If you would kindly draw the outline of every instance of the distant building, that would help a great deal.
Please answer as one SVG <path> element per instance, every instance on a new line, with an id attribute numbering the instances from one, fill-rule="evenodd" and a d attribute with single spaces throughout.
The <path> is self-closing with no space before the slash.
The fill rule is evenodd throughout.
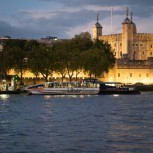
<path id="1" fill-rule="evenodd" d="M 116 64 L 114 68 L 115 69 L 110 70 L 108 74 L 105 74 L 104 80 L 109 81 L 120 81 L 126 83 L 134 83 L 138 82 L 149 83 L 147 84 L 153 83 L 153 34 L 149 33 L 137 33 L 137 29 L 135 24 L 132 19 L 132 12 L 129 20 L 129 13 L 127 8 L 126 17 L 122 23 L 122 33 L 117 34 L 103 35 L 102 32 L 102 28 L 103 28 L 98 21 L 98 15 L 97 17 L 97 21 L 95 25 L 93 27 L 93 39 L 97 39 L 106 41 L 110 44 L 114 52 L 114 54 L 116 58 Z"/>
<path id="2" fill-rule="evenodd" d="M 68 39 L 59 39 L 56 37 L 51 36 L 47 36 L 47 37 L 39 39 L 38 42 L 43 43 L 45 43 L 49 46 L 51 46 L 55 43 L 61 41 L 65 41 Z"/>

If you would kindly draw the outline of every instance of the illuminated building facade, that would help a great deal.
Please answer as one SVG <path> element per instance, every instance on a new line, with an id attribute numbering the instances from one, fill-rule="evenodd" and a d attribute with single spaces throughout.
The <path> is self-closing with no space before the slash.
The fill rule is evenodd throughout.
<path id="1" fill-rule="evenodd" d="M 102 26 L 99 24 L 97 15 L 97 23 L 94 25 L 93 30 L 93 39 L 97 39 L 106 41 L 110 44 L 114 52 L 114 54 L 116 58 L 116 63 L 114 68 L 110 70 L 108 74 L 105 74 L 103 80 L 108 81 L 117 81 L 127 83 L 135 83 L 140 82 L 144 83 L 149 84 L 153 83 L 153 34 L 147 33 L 149 34 L 141 33 L 137 33 L 137 29 L 135 24 L 132 19 L 132 12 L 129 20 L 128 8 L 127 10 L 125 19 L 122 23 L 122 29 L 121 33 L 117 34 L 106 35 L 102 35 Z"/>

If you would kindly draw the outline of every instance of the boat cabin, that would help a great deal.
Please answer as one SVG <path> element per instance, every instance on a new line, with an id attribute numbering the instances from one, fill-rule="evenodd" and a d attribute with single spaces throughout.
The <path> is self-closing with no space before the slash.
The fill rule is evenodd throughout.
<path id="1" fill-rule="evenodd" d="M 99 88 L 99 84 L 95 83 L 97 84 L 89 82 L 46 82 L 45 85 L 46 88 L 82 88 L 80 87 L 87 88 Z"/>

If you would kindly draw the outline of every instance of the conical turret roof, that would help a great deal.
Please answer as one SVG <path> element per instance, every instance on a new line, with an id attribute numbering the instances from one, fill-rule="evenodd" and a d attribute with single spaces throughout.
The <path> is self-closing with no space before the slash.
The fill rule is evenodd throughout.
<path id="1" fill-rule="evenodd" d="M 95 27 L 100 28 L 102 28 L 101 24 L 98 22 L 96 22 L 95 25 Z"/>
<path id="2" fill-rule="evenodd" d="M 132 22 L 128 17 L 121 23 L 124 24 L 131 24 Z"/>

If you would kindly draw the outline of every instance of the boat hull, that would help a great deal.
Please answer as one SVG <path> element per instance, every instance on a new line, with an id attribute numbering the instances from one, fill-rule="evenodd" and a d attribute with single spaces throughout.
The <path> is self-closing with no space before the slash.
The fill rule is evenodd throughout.
<path id="1" fill-rule="evenodd" d="M 0 91 L 0 94 L 20 94 L 20 91 L 18 90 L 14 91 Z"/>
<path id="2" fill-rule="evenodd" d="M 138 91 L 133 91 L 135 90 L 131 91 L 108 91 L 104 90 L 106 91 L 100 91 L 99 94 L 101 95 L 105 95 L 118 94 L 142 94 Z"/>
<path id="3" fill-rule="evenodd" d="M 120 83 L 116 82 L 117 83 L 113 82 L 109 82 L 105 83 L 101 83 L 100 85 L 100 89 L 99 94 L 103 95 L 110 94 L 140 94 L 140 92 L 136 90 L 134 89 L 136 88 L 130 88 L 125 86 Z"/>
<path id="4" fill-rule="evenodd" d="M 99 88 L 66 88 L 68 89 L 62 88 L 54 88 L 46 89 L 48 88 L 43 88 L 41 89 L 28 89 L 27 92 L 29 95 L 95 95 L 99 93 Z"/>

